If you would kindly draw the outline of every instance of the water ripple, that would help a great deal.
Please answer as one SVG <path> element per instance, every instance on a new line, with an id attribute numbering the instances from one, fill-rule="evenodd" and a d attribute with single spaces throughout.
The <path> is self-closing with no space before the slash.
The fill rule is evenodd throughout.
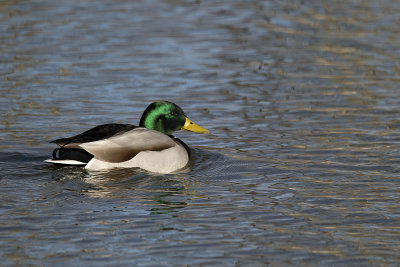
<path id="1" fill-rule="evenodd" d="M 5 1 L 0 2 L 0 169 L 0 254 L 5 265 L 136 265 L 141 266 L 204 265 L 210 266 L 231 265 L 269 266 L 294 265 L 396 266 L 399 261 L 399 119 L 399 37 L 398 16 L 400 9 L 398 1 L 337 1 L 333 2 L 299 1 L 125 1 Z M 176 134 L 193 148 L 194 164 L 190 172 L 166 175 L 148 173 L 135 169 L 91 172 L 75 167 L 62 168 L 43 164 L 53 148 L 49 140 L 79 133 L 96 125 L 109 122 L 137 123 L 144 108 L 151 101 L 165 99 L 178 103 L 192 119 L 212 130 L 210 135 Z"/>

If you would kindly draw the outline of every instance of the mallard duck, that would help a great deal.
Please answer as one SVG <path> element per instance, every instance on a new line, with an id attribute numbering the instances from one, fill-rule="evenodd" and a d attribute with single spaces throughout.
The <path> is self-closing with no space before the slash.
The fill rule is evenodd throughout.
<path id="1" fill-rule="evenodd" d="M 152 172 L 163 173 L 169 173 L 176 172 L 186 167 L 190 161 L 190 149 L 184 142 L 172 135 L 177 130 L 186 130 L 198 133 L 209 133 L 208 130 L 194 123 L 188 119 L 181 108 L 177 105 L 171 102 L 165 101 L 158 101 L 149 105 L 144 112 L 140 120 L 139 126 L 127 124 L 106 124 L 97 126 L 77 135 L 71 137 L 58 139 L 50 142 L 60 146 L 53 151 L 53 158 L 45 161 L 54 164 L 77 165 L 83 165 L 86 169 L 93 170 L 101 170 L 120 167 L 125 168 L 138 167 Z"/>

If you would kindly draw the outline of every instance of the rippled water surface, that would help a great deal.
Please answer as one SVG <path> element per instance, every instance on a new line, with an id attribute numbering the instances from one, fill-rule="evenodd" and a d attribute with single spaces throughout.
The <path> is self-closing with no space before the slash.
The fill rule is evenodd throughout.
<path id="1" fill-rule="evenodd" d="M 400 262 L 400 116 L 400 1 L 253 1 L 109 0 L 99 1 L 1 0 L 0 5 L 0 253 L 3 265 L 59 265 L 204 266 L 327 266 L 397 266 Z M 195 163 L 192 172 L 172 175 L 158 175 L 130 169 L 91 173 L 77 167 L 60 168 L 42 163 L 50 154 L 53 147 L 48 141 L 78 133 L 96 125 L 109 122 L 138 123 L 142 112 L 150 102 L 161 99 L 169 100 L 181 106 L 192 120 L 212 130 L 210 135 L 176 133 L 180 138 L 193 148 Z"/>

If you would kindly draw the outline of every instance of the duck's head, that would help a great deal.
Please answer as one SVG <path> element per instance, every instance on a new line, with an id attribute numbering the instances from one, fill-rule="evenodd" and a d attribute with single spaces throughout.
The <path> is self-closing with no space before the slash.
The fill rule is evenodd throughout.
<path id="1" fill-rule="evenodd" d="M 149 105 L 144 112 L 141 118 L 139 126 L 158 131 L 163 133 L 169 135 L 178 130 L 185 130 L 192 131 L 198 133 L 208 133 L 210 131 L 194 123 L 189 119 L 185 115 L 182 109 L 174 103 L 166 101 L 157 101 Z"/>

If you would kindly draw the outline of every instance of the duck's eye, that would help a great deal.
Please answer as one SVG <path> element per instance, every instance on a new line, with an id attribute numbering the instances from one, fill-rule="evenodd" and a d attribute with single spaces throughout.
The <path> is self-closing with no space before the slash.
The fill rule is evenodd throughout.
<path id="1" fill-rule="evenodd" d="M 177 116 L 178 115 L 177 112 L 173 111 L 171 111 L 170 114 L 174 116 Z"/>

